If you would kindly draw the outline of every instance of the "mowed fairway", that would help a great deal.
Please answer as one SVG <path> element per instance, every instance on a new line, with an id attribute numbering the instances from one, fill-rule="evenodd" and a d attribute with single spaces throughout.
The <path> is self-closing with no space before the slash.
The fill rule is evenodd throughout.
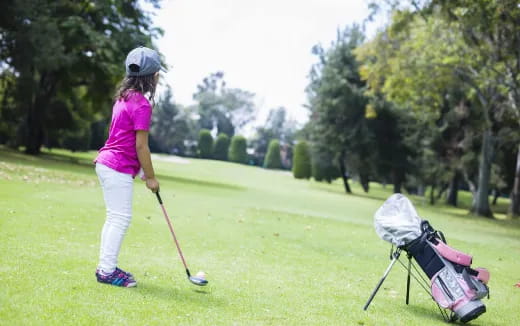
<path id="1" fill-rule="evenodd" d="M 119 265 L 134 274 L 138 282 L 138 288 L 128 289 L 98 284 L 94 276 L 98 256 L 100 232 L 104 221 L 104 203 L 93 167 L 88 163 L 96 153 L 73 154 L 59 150 L 35 159 L 0 147 L 0 325 L 422 325 L 443 325 L 437 306 L 416 283 L 412 283 L 411 305 L 405 306 L 406 275 L 403 268 L 396 265 L 367 312 L 361 309 L 389 262 L 389 244 L 378 238 L 373 227 L 373 214 L 391 192 L 391 188 L 373 184 L 370 193 L 364 195 L 357 184 L 353 184 L 354 195 L 345 195 L 340 182 L 331 185 L 294 179 L 288 172 L 274 171 L 223 162 L 191 159 L 179 162 L 165 156 L 154 159 L 162 196 L 191 271 L 203 270 L 208 274 L 209 286 L 202 288 L 189 284 L 156 198 L 139 179 L 135 183 L 133 222 L 123 244 Z M 473 265 L 489 268 L 491 300 L 484 300 L 489 311 L 470 325 L 517 325 L 520 321 L 520 289 L 512 286 L 520 280 L 520 222 L 508 220 L 490 220 L 467 216 L 464 209 L 451 209 L 422 205 L 422 199 L 413 198 L 420 215 L 445 234 L 450 245 L 474 256 Z"/>

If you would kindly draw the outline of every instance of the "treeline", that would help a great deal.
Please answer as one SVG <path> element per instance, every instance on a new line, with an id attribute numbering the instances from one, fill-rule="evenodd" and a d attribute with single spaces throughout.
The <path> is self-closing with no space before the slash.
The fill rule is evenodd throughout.
<path id="1" fill-rule="evenodd" d="M 473 195 L 472 213 L 492 217 L 489 195 L 508 196 L 511 201 L 509 214 L 520 216 L 520 8 L 515 0 L 379 0 L 369 3 L 374 15 L 389 13 L 390 20 L 372 39 L 367 40 L 361 27 L 354 25 L 337 32 L 336 40 L 328 47 L 317 45 L 312 49 L 317 61 L 309 71 L 308 98 L 309 122 L 302 128 L 288 118 L 286 108 L 273 108 L 264 123 L 252 130 L 251 125 L 258 113 L 252 92 L 227 86 L 222 72 L 216 72 L 203 79 L 193 94 L 194 105 L 185 106 L 176 102 L 169 87 L 155 102 L 149 145 L 153 151 L 178 155 L 230 161 L 270 168 L 292 170 L 294 177 L 328 182 L 341 177 L 347 193 L 351 192 L 349 181 L 356 179 L 368 193 L 371 182 L 391 184 L 395 192 L 405 191 L 429 196 L 431 203 L 443 199 L 450 205 L 457 205 L 458 189 L 468 189 Z M 153 26 L 150 15 L 139 6 L 139 1 L 122 1 L 8 0 L 0 2 L 0 144 L 23 149 L 30 154 L 38 154 L 42 146 L 67 148 L 73 150 L 99 149 L 104 143 L 110 120 L 113 90 L 124 74 L 123 62 L 127 52 L 137 45 L 152 46 L 153 39 L 163 32 Z M 155 6 L 159 6 L 160 0 L 147 0 Z M 248 139 L 242 137 L 249 126 Z"/>
<path id="2" fill-rule="evenodd" d="M 254 103 L 254 94 L 238 88 L 227 88 L 222 71 L 208 75 L 197 87 L 197 91 L 193 95 L 195 104 L 187 106 L 174 102 L 173 92 L 169 87 L 159 98 L 154 108 L 150 137 L 150 146 L 152 151 L 191 157 L 229 161 L 277 169 L 290 169 L 292 165 L 292 146 L 298 131 L 296 122 L 287 117 L 287 111 L 283 106 L 270 110 L 265 122 L 254 129 L 250 124 L 255 121 L 258 110 Z M 249 127 L 249 140 L 239 134 L 244 131 L 245 127 Z"/>
<path id="3" fill-rule="evenodd" d="M 352 26 L 338 32 L 336 41 L 328 48 L 317 45 L 313 50 L 318 62 L 310 70 L 310 83 L 307 89 L 311 118 L 306 128 L 306 137 L 315 153 L 313 157 L 317 164 L 335 166 L 343 178 L 346 191 L 350 192 L 349 177 L 357 178 L 367 192 L 371 181 L 393 184 L 395 193 L 405 190 L 423 195 L 426 188 L 431 190 L 429 194 L 431 202 L 444 197 L 449 205 L 457 205 L 457 191 L 462 188 L 470 190 L 473 195 L 472 213 L 492 217 L 489 196 L 508 195 L 512 201 L 508 212 L 514 216 L 520 215 L 520 10 L 517 1 L 458 0 L 404 1 L 373 1 L 371 7 L 375 13 L 389 9 L 391 21 L 370 40 L 366 41 L 360 26 Z"/>

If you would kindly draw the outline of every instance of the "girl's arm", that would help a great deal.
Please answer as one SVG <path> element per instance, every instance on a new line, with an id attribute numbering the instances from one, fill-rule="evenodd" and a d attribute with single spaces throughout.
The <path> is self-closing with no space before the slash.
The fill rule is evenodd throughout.
<path id="1" fill-rule="evenodd" d="M 152 163 L 151 156 L 148 144 L 148 131 L 142 130 L 136 130 L 136 148 L 138 159 L 142 168 L 144 172 L 145 179 L 147 188 L 148 188 L 154 193 L 159 190 L 159 182 L 156 180 Z"/>

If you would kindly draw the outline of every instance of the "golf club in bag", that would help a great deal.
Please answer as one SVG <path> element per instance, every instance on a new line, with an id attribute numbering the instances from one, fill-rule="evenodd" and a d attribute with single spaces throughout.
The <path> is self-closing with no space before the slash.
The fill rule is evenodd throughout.
<path id="1" fill-rule="evenodd" d="M 155 194 L 162 209 L 165 218 L 169 228 L 172 235 L 180 257 L 185 268 L 187 276 L 190 282 L 196 285 L 200 286 L 204 286 L 208 284 L 208 281 L 204 278 L 199 277 L 195 276 L 192 276 L 189 270 L 185 260 L 178 242 L 174 232 L 174 230 L 169 217 L 164 207 L 162 200 L 160 196 L 159 192 L 158 190 Z"/>
<path id="2" fill-rule="evenodd" d="M 383 276 L 373 291 L 364 307 L 366 311 L 394 264 L 398 261 L 408 272 L 407 281 L 406 304 L 409 304 L 410 277 L 411 275 L 432 298 L 437 304 L 445 320 L 449 322 L 460 320 L 463 324 L 474 319 L 486 312 L 486 308 L 481 299 L 487 296 L 489 299 L 489 289 L 487 285 L 489 278 L 489 272 L 483 268 L 471 268 L 472 257 L 448 246 L 442 232 L 436 230 L 425 220 L 421 220 L 409 199 L 401 194 L 394 194 L 388 198 L 386 202 L 376 211 L 374 221 L 376 232 L 382 239 L 392 243 L 391 253 L 390 257 L 391 261 Z M 408 262 L 407 267 L 399 258 L 403 251 L 407 253 Z M 427 281 L 412 261 L 412 257 L 429 279 Z"/>

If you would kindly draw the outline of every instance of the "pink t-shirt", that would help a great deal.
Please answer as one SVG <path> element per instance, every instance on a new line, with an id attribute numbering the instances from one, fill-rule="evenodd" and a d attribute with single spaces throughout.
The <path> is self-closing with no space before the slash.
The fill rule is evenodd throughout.
<path id="1" fill-rule="evenodd" d="M 105 144 L 99 151 L 98 155 L 94 161 L 105 165 L 119 172 L 130 174 L 134 177 L 137 175 L 140 168 L 140 164 L 138 160 L 136 148 L 136 130 L 149 130 L 150 126 L 152 112 L 152 108 L 148 100 L 140 92 L 133 92 L 128 95 L 127 100 L 119 100 L 113 105 L 112 121 L 110 126 L 108 139 Z"/>

